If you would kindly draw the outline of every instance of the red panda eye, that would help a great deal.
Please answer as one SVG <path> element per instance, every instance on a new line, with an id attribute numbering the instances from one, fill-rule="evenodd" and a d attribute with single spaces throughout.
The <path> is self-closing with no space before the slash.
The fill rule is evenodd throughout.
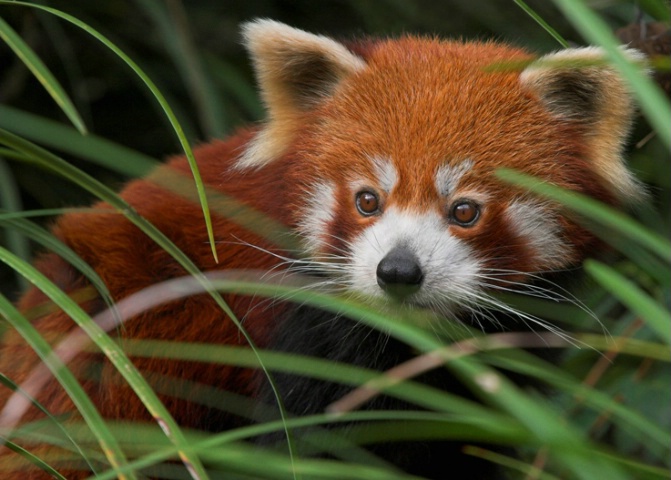
<path id="1" fill-rule="evenodd" d="M 370 216 L 375 214 L 379 212 L 379 200 L 377 196 L 373 193 L 369 191 L 363 191 L 356 194 L 356 206 L 359 212 L 364 216 Z"/>
<path id="2" fill-rule="evenodd" d="M 460 226 L 471 226 L 478 220 L 480 212 L 479 206 L 470 200 L 459 200 L 452 205 L 450 212 L 451 219 Z"/>

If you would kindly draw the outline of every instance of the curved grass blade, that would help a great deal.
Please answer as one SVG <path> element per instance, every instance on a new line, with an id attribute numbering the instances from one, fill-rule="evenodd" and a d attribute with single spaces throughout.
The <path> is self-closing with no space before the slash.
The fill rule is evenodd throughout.
<path id="1" fill-rule="evenodd" d="M 539 15 L 522 0 L 514 0 L 514 3 L 517 5 L 534 20 L 549 34 L 564 48 L 569 48 L 569 43 L 553 28 Z"/>
<path id="2" fill-rule="evenodd" d="M 20 455 L 39 468 L 51 477 L 52 477 L 58 480 L 68 480 L 52 467 L 41 459 L 22 447 L 8 440 L 4 440 L 1 434 L 0 438 L 2 445 Z"/>
<path id="3" fill-rule="evenodd" d="M 45 65 L 35 53 L 11 27 L 7 22 L 0 17 L 0 36 L 33 74 L 81 134 L 86 134 L 87 131 L 83 121 L 72 102 L 60 84 Z"/>
<path id="4" fill-rule="evenodd" d="M 153 240 L 164 250 L 174 258 L 205 290 L 217 303 L 222 310 L 236 326 L 255 353 L 256 347 L 254 342 L 230 308 L 209 281 L 191 260 L 178 248 L 157 228 L 141 216 L 128 204 L 111 190 L 93 178 L 69 164 L 59 157 L 7 131 L 0 129 L 0 142 L 24 154 L 26 160 L 66 178 L 86 189 L 97 197 L 109 204 L 123 215 Z M 274 381 L 258 355 L 257 362 L 268 379 L 273 390 L 283 418 L 286 413 Z M 170 432 L 178 432 L 177 426 L 174 422 Z M 157 408 L 163 408 L 159 401 Z"/>
<path id="5" fill-rule="evenodd" d="M 73 445 L 77 453 L 81 456 L 92 471 L 96 471 L 83 449 L 77 443 L 73 437 L 50 412 L 34 399 L 30 398 L 32 405 L 43 413 L 53 425 L 55 425 L 71 445 Z M 10 379 L 0 372 L 0 383 L 13 391 L 20 390 L 18 386 Z M 20 454 L 25 454 L 33 460 L 35 464 L 44 463 L 29 452 L 23 450 L 20 446 L 16 445 L 21 450 Z M 2 435 L 10 432 L 0 432 L 0 443 L 11 448 L 10 442 L 8 438 Z M 48 470 L 51 475 L 58 478 L 62 477 L 58 472 L 52 471 L 51 466 L 43 470 Z"/>
<path id="6" fill-rule="evenodd" d="M 82 273 L 98 292 L 107 306 L 114 311 L 114 301 L 106 285 L 92 267 L 85 262 L 70 248 L 47 231 L 31 222 L 20 218 L 6 218 L 4 212 L 0 211 L 0 224 L 4 223 L 9 227 L 17 230 L 54 253 L 60 256 Z"/>
<path id="7" fill-rule="evenodd" d="M 61 363 L 52 353 L 51 347 L 31 324 L 4 296 L 0 293 L 0 313 L 21 335 L 52 372 L 54 376 L 64 388 L 97 439 L 111 466 L 115 470 L 127 463 L 127 461 L 116 440 L 107 427 L 103 419 L 70 370 Z M 28 265 L 0 246 L 0 261 L 11 265 Z M 131 471 L 128 478 L 136 478 Z M 23 272 L 23 268 L 18 268 L 17 271 Z M 59 293 L 64 296 L 63 292 Z"/>
<path id="8" fill-rule="evenodd" d="M 522 187 L 528 190 L 558 202 L 572 210 L 604 226 L 612 229 L 640 245 L 648 249 L 666 262 L 671 264 L 671 244 L 664 238 L 656 233 L 649 230 L 622 213 L 591 198 L 572 191 L 568 191 L 528 175 L 509 169 L 497 169 L 496 176 L 505 181 Z"/>
<path id="9" fill-rule="evenodd" d="M 640 316 L 648 325 L 655 332 L 666 342 L 671 343 L 671 313 L 641 290 L 637 285 L 626 278 L 614 269 L 602 263 L 592 259 L 588 259 L 584 266 L 586 272 L 590 275 L 604 288 L 609 291 L 633 312 Z"/>
<path id="10" fill-rule="evenodd" d="M 0 153 L 0 212 L 7 210 L 13 212 L 19 212 L 22 208 L 20 195 L 13 175 Z M 30 258 L 30 249 L 26 238 L 20 234 L 14 231 L 6 231 L 5 238 L 8 248 L 26 261 Z M 28 285 L 25 279 L 17 277 L 17 283 L 23 291 Z"/>
<path id="11" fill-rule="evenodd" d="M 0 0 L 0 4 L 17 6 L 18 5 L 38 9 L 49 13 L 69 22 L 85 31 L 104 45 L 128 65 L 149 89 L 160 105 L 167 117 L 175 132 L 188 160 L 198 192 L 213 256 L 216 262 L 218 261 L 211 218 L 203 182 L 198 169 L 196 161 L 188 141 L 176 116 L 160 91 L 153 82 L 135 62 L 107 38 L 89 25 L 74 17 L 59 10 L 40 5 L 23 2 Z"/>
<path id="12" fill-rule="evenodd" d="M 581 34 L 591 43 L 597 44 L 603 47 L 612 63 L 620 72 L 627 81 L 638 99 L 642 110 L 659 137 L 667 148 L 671 147 L 671 108 L 668 101 L 659 88 L 652 80 L 643 74 L 638 66 L 632 64 L 621 52 L 618 41 L 607 24 L 587 6 L 584 0 L 553 0 L 554 4 L 563 12 L 565 16 Z"/>
<path id="13" fill-rule="evenodd" d="M 136 0 L 136 2 L 152 20 L 161 36 L 163 45 L 177 67 L 197 110 L 200 123 L 207 136 L 215 138 L 223 135 L 229 127 L 226 122 L 224 113 L 221 108 L 222 102 L 204 71 L 200 53 L 194 44 L 192 35 L 189 28 L 188 20 L 181 1 Z"/>
<path id="14" fill-rule="evenodd" d="M 200 479 L 207 479 L 208 477 L 199 459 L 183 452 L 187 444 L 186 440 L 180 428 L 146 381 L 128 358 L 120 347 L 95 324 L 82 308 L 35 268 L 0 247 L 0 260 L 23 275 L 33 284 L 42 291 L 68 315 L 92 339 L 136 393 L 143 402 L 152 416 L 161 426 L 180 452 L 180 458 L 192 474 L 193 478 Z"/>

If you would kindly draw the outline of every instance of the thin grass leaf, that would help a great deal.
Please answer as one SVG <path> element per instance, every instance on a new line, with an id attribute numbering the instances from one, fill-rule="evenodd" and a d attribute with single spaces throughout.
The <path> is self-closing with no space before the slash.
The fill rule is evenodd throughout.
<path id="1" fill-rule="evenodd" d="M 81 458 L 83 458 L 86 463 L 93 472 L 95 470 L 92 464 L 84 450 L 79 445 L 73 437 L 63 426 L 47 409 L 34 399 L 30 399 L 33 406 L 42 412 L 51 424 L 55 426 L 67 441 L 69 446 L 73 446 Z M 0 374 L 0 381 L 5 387 L 15 391 L 20 390 L 18 386 L 10 379 L 1 373 Z M 7 438 L 0 434 L 0 443 L 12 449 L 11 443 Z M 54 473 L 50 471 L 51 475 L 56 477 L 60 477 L 59 473 Z M 31 453 L 26 451 L 26 452 L 30 457 L 34 457 Z M 21 448 L 18 444 L 17 448 Z M 37 464 L 40 466 L 37 462 L 32 462 Z"/>
<path id="2" fill-rule="evenodd" d="M 539 15 L 522 0 L 514 0 L 514 3 L 517 5 L 535 21 L 549 34 L 564 48 L 569 48 L 569 43 L 553 28 Z"/>
<path id="3" fill-rule="evenodd" d="M 10 228 L 18 231 L 29 238 L 61 257 L 83 274 L 95 289 L 108 307 L 114 309 L 114 301 L 106 285 L 93 268 L 84 261 L 70 248 L 58 239 L 52 234 L 31 222 L 25 220 L 21 218 L 7 218 L 4 213 L 0 210 L 0 225 L 4 223 Z M 23 258 L 24 262 L 29 259 Z"/>
<path id="4" fill-rule="evenodd" d="M 237 446 L 234 442 L 282 430 L 285 425 L 279 421 L 275 421 L 238 428 L 215 434 L 203 439 L 197 439 L 189 446 L 195 451 L 218 455 L 220 461 L 230 464 L 237 461 L 242 462 L 241 468 L 245 467 L 244 463 L 250 464 L 249 457 L 239 455 L 229 456 L 226 452 L 235 451 Z M 351 412 L 345 415 L 337 416 L 327 414 L 298 417 L 287 420 L 287 427 L 294 429 L 327 424 L 334 424 L 348 422 L 356 422 L 394 420 L 437 422 L 446 422 L 446 418 L 431 412 L 393 411 L 364 411 L 362 412 Z M 124 469 L 129 470 L 139 470 L 174 457 L 174 447 L 170 446 L 152 452 L 131 462 Z M 264 464 L 270 453 L 262 451 L 254 450 L 255 463 Z M 526 438 L 524 430 L 518 430 L 510 435 L 509 440 L 518 440 Z M 100 480 L 114 479 L 114 472 L 102 472 L 96 479 Z M 273 468 L 268 468 L 268 478 L 272 478 Z M 351 478 L 346 475 L 334 478 Z M 278 457 L 275 461 L 281 461 Z M 288 464 L 285 459 L 284 465 Z"/>
<path id="5" fill-rule="evenodd" d="M 95 324 L 82 308 L 35 268 L 0 248 L 0 260 L 26 277 L 29 281 L 43 292 L 55 303 L 90 337 L 115 367 L 142 401 L 151 415 L 163 428 L 167 437 L 171 439 L 180 453 L 180 459 L 192 473 L 193 478 L 200 479 L 207 479 L 208 477 L 199 459 L 183 452 L 186 440 L 178 425 L 143 377 L 124 353 L 122 349 Z M 119 465 L 116 461 L 112 465 Z M 112 457 L 116 460 L 117 456 Z"/>
<path id="6" fill-rule="evenodd" d="M 22 336 L 50 370 L 66 391 L 100 445 L 102 450 L 114 471 L 128 462 L 116 440 L 107 427 L 103 419 L 70 370 L 61 363 L 52 353 L 51 347 L 31 324 L 4 296 L 0 294 L 0 313 Z M 0 261 L 12 266 L 17 266 L 16 270 L 24 273 L 20 265 L 28 265 L 0 246 Z M 51 283 L 46 280 L 37 279 L 37 283 Z M 128 478 L 136 478 L 133 473 L 129 471 Z M 36 280 L 27 275 L 30 281 Z M 121 478 L 127 478 L 123 474 Z M 66 295 L 59 291 L 62 296 Z"/>
<path id="7" fill-rule="evenodd" d="M 5 211 L 19 212 L 22 208 L 22 204 L 19 192 L 13 175 L 0 153 L 0 212 Z M 30 249 L 26 238 L 22 235 L 13 230 L 5 231 L 5 241 L 10 250 L 26 261 L 30 258 Z M 17 275 L 17 283 L 21 289 L 26 289 L 28 285 L 24 278 Z"/>
<path id="8" fill-rule="evenodd" d="M 0 0 L 0 4 L 9 5 L 17 5 L 34 8 L 47 12 L 65 20 L 82 29 L 104 45 L 128 65 L 149 89 L 158 102 L 165 113 L 177 136 L 190 166 L 199 195 L 200 204 L 202 208 L 212 252 L 214 259 L 218 262 L 213 229 L 207 200 L 202 179 L 200 175 L 194 155 L 180 124 L 168 103 L 165 100 L 163 95 L 153 82 L 135 62 L 106 37 L 90 26 L 76 18 L 61 11 L 49 7 L 23 2 Z"/>
<path id="9" fill-rule="evenodd" d="M 41 459 L 19 445 L 5 439 L 5 440 L 1 442 L 3 447 L 5 447 L 17 453 L 34 465 L 39 468 L 45 473 L 58 480 L 68 480 L 52 467 Z M 0 434 L 0 440 L 2 440 L 2 436 Z"/>
<path id="10" fill-rule="evenodd" d="M 286 287 L 279 287 L 287 290 L 286 296 L 291 292 L 292 301 L 303 302 L 357 319 L 374 328 L 382 328 L 391 335 L 402 340 L 421 351 L 437 353 L 445 359 L 447 367 L 454 372 L 486 402 L 497 406 L 510 415 L 533 433 L 542 443 L 554 446 L 553 452 L 578 478 L 591 479 L 600 472 L 604 472 L 608 478 L 617 479 L 624 478 L 618 468 L 590 457 L 587 453 L 592 447 L 578 432 L 560 420 L 549 406 L 530 398 L 520 391 L 510 382 L 475 359 L 459 356 L 457 352 L 452 352 L 431 335 L 401 321 L 390 321 L 388 316 L 384 316 L 370 306 L 350 301 L 344 302 L 316 292 L 292 291 Z M 269 296 L 276 295 L 278 286 L 264 285 L 237 280 L 229 281 L 211 278 L 212 285 L 223 291 Z"/>
<path id="11" fill-rule="evenodd" d="M 0 127 L 12 132 L 22 137 L 58 150 L 69 153 L 113 171 L 132 177 L 143 176 L 156 167 L 159 163 L 156 159 L 92 134 L 82 136 L 75 130 L 58 122 L 41 117 L 3 104 L 0 119 Z"/>
<path id="12" fill-rule="evenodd" d="M 587 6 L 584 0 L 553 0 L 554 4 L 563 12 L 565 16 L 581 34 L 591 43 L 597 44 L 603 47 L 612 63 L 620 72 L 630 85 L 640 104 L 642 110 L 659 137 L 667 148 L 671 148 L 671 108 L 668 101 L 659 88 L 653 81 L 642 73 L 640 67 L 632 64 L 623 54 L 619 47 L 620 42 L 616 39 L 609 26 Z"/>
<path id="13" fill-rule="evenodd" d="M 85 134 L 87 130 L 84 123 L 74 105 L 63 88 L 46 66 L 35 53 L 21 38 L 11 27 L 7 22 L 0 17 L 0 37 L 14 52 L 17 56 L 33 74 L 81 134 Z"/>
<path id="14" fill-rule="evenodd" d="M 635 284 L 626 278 L 614 269 L 593 259 L 589 259 L 584 264 L 585 271 L 607 290 L 609 291 L 631 310 L 642 318 L 652 330 L 656 332 L 664 341 L 671 343 L 671 313 L 658 302 L 653 299 L 644 292 Z"/>
<path id="15" fill-rule="evenodd" d="M 64 177 L 86 189 L 97 197 L 106 202 L 121 213 L 169 254 L 198 282 L 236 326 L 253 351 L 257 350 L 254 342 L 230 308 L 209 281 L 183 252 L 168 238 L 152 224 L 142 217 L 128 204 L 111 190 L 83 172 L 77 169 L 59 157 L 9 132 L 0 129 L 0 142 L 24 154 L 26 159 L 30 162 Z M 257 359 L 261 368 L 268 379 L 283 417 L 286 413 L 274 381 L 270 373 L 257 354 Z M 170 431 L 174 435 L 179 435 L 179 430 L 171 417 L 163 415 L 162 419 L 171 422 Z M 163 405 L 156 399 L 157 403 L 152 405 L 153 408 L 163 409 Z M 155 400 L 154 394 L 147 397 L 139 397 Z M 138 385 L 144 387 L 140 379 Z M 179 444 L 181 439 L 177 438 Z"/>
<path id="16" fill-rule="evenodd" d="M 509 183 L 520 186 L 533 192 L 556 201 L 576 212 L 603 226 L 610 228 L 634 242 L 648 249 L 666 262 L 671 264 L 671 243 L 660 235 L 647 229 L 624 214 L 612 208 L 606 206 L 591 198 L 572 191 L 568 191 L 528 175 L 509 169 L 497 169 L 496 176 Z M 596 234 L 602 233 L 595 229 Z"/>
<path id="17" fill-rule="evenodd" d="M 201 126 L 208 137 L 216 138 L 222 136 L 230 127 L 221 108 L 222 102 L 204 71 L 199 53 L 194 44 L 182 3 L 178 0 L 171 0 L 167 2 L 160 2 L 156 0 L 136 0 L 136 2 L 152 20 L 162 38 L 161 44 L 165 47 L 177 67 L 197 110 Z"/>

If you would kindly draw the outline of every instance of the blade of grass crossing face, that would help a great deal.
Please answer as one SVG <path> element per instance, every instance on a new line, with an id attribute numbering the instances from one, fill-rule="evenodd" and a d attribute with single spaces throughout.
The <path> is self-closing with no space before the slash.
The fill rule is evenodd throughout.
<path id="1" fill-rule="evenodd" d="M 619 47 L 619 42 L 615 37 L 608 25 L 581 0 L 553 0 L 553 2 L 573 25 L 589 42 L 600 45 L 603 47 L 612 63 L 620 72 L 630 85 L 640 104 L 641 108 L 656 132 L 667 148 L 671 147 L 671 108 L 668 101 L 659 88 L 652 80 L 642 73 L 640 67 L 632 64 L 622 53 Z"/>
<path id="2" fill-rule="evenodd" d="M 631 310 L 641 317 L 648 325 L 654 331 L 666 342 L 671 343 L 671 313 L 640 289 L 637 285 L 626 278 L 614 269 L 596 260 L 589 259 L 585 263 L 585 271 L 600 284 L 609 291 Z"/>
<path id="3" fill-rule="evenodd" d="M 85 134 L 86 130 L 84 123 L 72 102 L 59 83 L 46 66 L 34 52 L 11 27 L 7 22 L 0 17 L 0 36 L 21 60 L 32 73 L 63 111 L 80 133 Z"/>
<path id="4" fill-rule="evenodd" d="M 67 393 L 98 441 L 111 466 L 114 470 L 128 463 L 116 440 L 107 427 L 105 422 L 70 370 L 63 366 L 59 359 L 51 354 L 51 347 L 35 328 L 31 324 L 4 296 L 0 294 L 0 313 L 21 335 L 52 372 Z M 0 246 L 0 260 L 10 265 L 22 265 L 22 261 Z M 136 478 L 133 473 L 129 471 L 128 478 Z"/>
<path id="5" fill-rule="evenodd" d="M 67 21 L 82 29 L 103 44 L 128 65 L 149 89 L 162 108 L 173 128 L 184 151 L 188 161 L 198 190 L 200 202 L 203 212 L 213 257 L 218 261 L 211 219 L 203 182 L 199 172 L 193 152 L 178 120 L 163 95 L 153 82 L 135 62 L 107 38 L 89 25 L 70 15 L 58 10 L 44 6 L 23 2 L 0 0 L 0 4 L 9 5 L 19 5 L 39 9 L 54 15 Z"/>

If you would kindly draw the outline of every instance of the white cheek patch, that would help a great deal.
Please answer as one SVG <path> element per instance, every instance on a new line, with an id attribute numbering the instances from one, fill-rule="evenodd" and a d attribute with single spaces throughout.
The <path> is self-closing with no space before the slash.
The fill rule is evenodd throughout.
<path id="1" fill-rule="evenodd" d="M 478 274 L 481 269 L 480 263 L 473 254 L 472 249 L 465 242 L 450 234 L 447 226 L 437 213 L 418 214 L 411 212 L 388 209 L 378 221 L 352 240 L 352 260 L 345 279 L 353 291 L 369 296 L 384 297 L 384 291 L 378 286 L 376 273 L 378 264 L 393 249 L 400 246 L 407 248 L 416 256 L 424 276 L 420 290 L 408 299 L 413 303 L 441 310 L 455 311 L 455 305 L 466 303 L 473 294 L 478 291 Z"/>
<path id="2" fill-rule="evenodd" d="M 544 208 L 538 203 L 520 200 L 515 200 L 508 207 L 506 213 L 511 225 L 520 236 L 525 239 L 533 252 L 538 270 L 548 270 L 560 268 L 565 266 L 565 259 L 570 258 L 570 249 L 561 238 L 561 229 L 557 221 L 548 210 Z"/>
<path id="3" fill-rule="evenodd" d="M 460 180 L 473 166 L 473 161 L 469 159 L 455 165 L 442 165 L 437 171 L 435 177 L 435 185 L 439 195 L 444 197 L 452 195 L 458 186 Z"/>
<path id="4" fill-rule="evenodd" d="M 328 241 L 328 235 L 329 227 L 335 216 L 336 196 L 336 189 L 334 184 L 330 182 L 322 182 L 314 185 L 308 189 L 308 194 L 315 200 L 311 204 L 310 208 L 306 209 L 298 226 L 298 230 L 301 235 L 306 251 L 315 254 L 320 251 L 323 251 Z"/>

